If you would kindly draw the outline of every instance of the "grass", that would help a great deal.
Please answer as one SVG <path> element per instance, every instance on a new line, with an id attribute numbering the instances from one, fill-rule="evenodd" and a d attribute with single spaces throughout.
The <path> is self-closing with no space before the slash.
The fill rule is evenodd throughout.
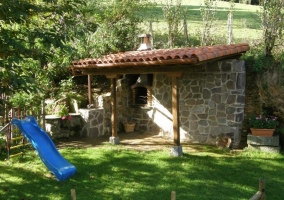
<path id="1" fill-rule="evenodd" d="M 105 145 L 102 147 L 81 149 L 75 148 L 60 149 L 61 154 L 70 162 L 77 167 L 77 173 L 68 180 L 61 182 L 56 181 L 42 163 L 34 151 L 30 150 L 24 158 L 14 158 L 9 161 L 3 161 L 6 156 L 2 154 L 0 165 L 0 193 L 1 199 L 54 199 L 61 200 L 70 199 L 70 190 L 74 187 L 78 199 L 97 199 L 101 200 L 108 199 L 159 200 L 170 199 L 171 191 L 176 191 L 177 199 L 192 199 L 202 200 L 215 199 L 222 200 L 249 199 L 258 189 L 258 181 L 261 176 L 266 179 L 267 199 L 282 199 L 282 187 L 284 183 L 284 159 L 283 154 L 274 154 L 244 151 L 243 153 L 230 153 L 229 151 L 219 150 L 212 146 L 192 145 L 196 152 L 184 150 L 184 155 L 180 157 L 171 157 L 168 151 L 142 151 L 128 150 L 122 146 Z"/>

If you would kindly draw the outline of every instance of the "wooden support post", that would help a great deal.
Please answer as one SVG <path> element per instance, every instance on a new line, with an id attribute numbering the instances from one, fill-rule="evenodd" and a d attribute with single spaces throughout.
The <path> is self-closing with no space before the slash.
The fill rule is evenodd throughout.
<path id="1" fill-rule="evenodd" d="M 90 106 L 92 103 L 92 93 L 91 84 L 92 76 L 90 75 L 88 75 L 88 101 Z"/>
<path id="2" fill-rule="evenodd" d="M 117 137 L 117 108 L 116 91 L 116 83 L 118 75 L 119 74 L 109 74 L 105 76 L 111 79 L 111 116 L 112 128 L 111 126 L 112 136 L 110 138 L 110 143 L 115 144 L 119 144 L 119 137 Z"/>
<path id="3" fill-rule="evenodd" d="M 76 200 L 76 193 L 75 189 L 71 189 L 71 200 Z"/>
<path id="4" fill-rule="evenodd" d="M 170 74 L 168 75 L 172 77 L 172 106 L 173 124 L 174 141 L 174 145 L 176 146 L 180 146 L 180 131 L 179 126 L 180 128 L 179 117 L 179 96 L 178 91 L 179 93 L 178 82 L 178 77 L 182 74 L 178 73 L 173 73 L 175 74 Z"/>
<path id="5" fill-rule="evenodd" d="M 117 121 L 116 104 L 116 78 L 112 78 L 111 81 L 111 102 L 112 112 L 111 116 L 112 126 L 112 135 L 113 137 L 117 137 Z"/>

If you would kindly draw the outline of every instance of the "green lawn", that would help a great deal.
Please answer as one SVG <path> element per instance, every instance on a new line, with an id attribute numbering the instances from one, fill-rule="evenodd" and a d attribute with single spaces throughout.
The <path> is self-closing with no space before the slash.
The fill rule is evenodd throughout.
<path id="1" fill-rule="evenodd" d="M 0 169 L 0 199 L 52 199 L 65 200 L 70 199 L 70 189 L 75 188 L 78 200 L 84 199 L 88 200 L 97 199 L 101 200 L 108 199 L 159 200 L 171 199 L 171 191 L 176 191 L 177 199 L 205 200 L 212 199 L 236 200 L 249 199 L 258 189 L 258 181 L 261 176 L 266 179 L 267 199 L 283 199 L 284 171 L 284 159 L 283 154 L 270 154 L 250 152 L 236 153 L 230 153 L 229 151 L 219 150 L 212 146 L 191 145 L 197 152 L 185 151 L 183 157 L 171 157 L 168 151 L 152 151 L 148 152 L 129 150 L 120 145 L 116 146 L 107 144 L 102 147 L 82 149 L 73 148 L 59 149 L 65 158 L 77 167 L 77 173 L 67 181 L 57 182 L 42 163 L 34 151 L 30 150 L 24 158 L 12 158 L 10 162 L 4 161 L 5 155 L 1 154 Z"/>
<path id="2" fill-rule="evenodd" d="M 258 6 L 235 3 L 233 15 L 233 43 L 244 42 L 253 43 L 257 41 L 262 38 L 261 22 L 257 12 L 260 11 L 260 7 Z M 182 9 L 188 8 L 187 17 L 187 27 L 189 36 L 191 40 L 198 36 L 202 30 L 202 17 L 200 13 L 200 7 L 202 0 L 182 0 Z M 150 9 L 145 15 L 144 25 L 142 26 L 145 32 L 149 32 L 149 21 L 153 21 L 153 28 L 154 36 L 156 36 L 163 33 L 167 33 L 168 28 L 163 15 L 162 7 L 166 0 L 161 0 L 157 2 L 157 7 Z M 218 7 L 216 16 L 217 18 L 216 25 L 211 29 L 212 35 L 216 40 L 217 43 L 222 44 L 227 43 L 227 34 L 228 30 L 227 25 L 227 20 L 228 12 L 230 4 L 228 2 L 218 1 Z M 180 26 L 181 30 L 181 34 L 183 34 L 183 30 Z M 197 45 L 193 42 L 189 42 L 193 45 Z"/>

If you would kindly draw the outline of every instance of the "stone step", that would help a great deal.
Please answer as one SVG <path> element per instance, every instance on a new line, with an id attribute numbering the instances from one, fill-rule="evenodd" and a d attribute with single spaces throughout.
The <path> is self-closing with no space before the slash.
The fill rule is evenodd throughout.
<path id="1" fill-rule="evenodd" d="M 279 136 L 258 136 L 248 135 L 247 138 L 247 143 L 250 144 L 257 145 L 274 146 L 279 146 Z"/>
<path id="2" fill-rule="evenodd" d="M 247 137 L 247 139 L 248 149 L 264 151 L 264 152 L 279 153 L 280 151 L 279 140 L 279 136 L 256 136 L 249 134 Z"/>
<path id="3" fill-rule="evenodd" d="M 280 147 L 278 146 L 279 147 L 273 146 L 265 146 L 253 145 L 249 144 L 248 147 L 248 149 L 257 150 L 265 152 L 275 153 L 279 153 L 280 151 Z"/>

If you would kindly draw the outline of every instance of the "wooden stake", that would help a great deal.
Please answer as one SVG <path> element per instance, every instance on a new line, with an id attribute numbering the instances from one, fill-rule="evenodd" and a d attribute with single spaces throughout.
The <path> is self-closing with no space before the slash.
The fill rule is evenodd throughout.
<path id="1" fill-rule="evenodd" d="M 76 200 L 76 194 L 75 189 L 71 189 L 71 200 Z"/>
<path id="2" fill-rule="evenodd" d="M 261 194 L 260 200 L 265 200 L 265 180 L 262 178 L 260 178 L 259 183 L 259 191 L 260 191 L 262 195 Z"/>
<path id="3" fill-rule="evenodd" d="M 173 191 L 171 193 L 171 200 L 176 200 L 176 193 L 177 192 Z"/>
<path id="4" fill-rule="evenodd" d="M 259 192 L 258 190 L 254 196 L 249 199 L 252 200 L 265 200 L 265 180 L 261 178 L 260 177 L 259 184 Z"/>

